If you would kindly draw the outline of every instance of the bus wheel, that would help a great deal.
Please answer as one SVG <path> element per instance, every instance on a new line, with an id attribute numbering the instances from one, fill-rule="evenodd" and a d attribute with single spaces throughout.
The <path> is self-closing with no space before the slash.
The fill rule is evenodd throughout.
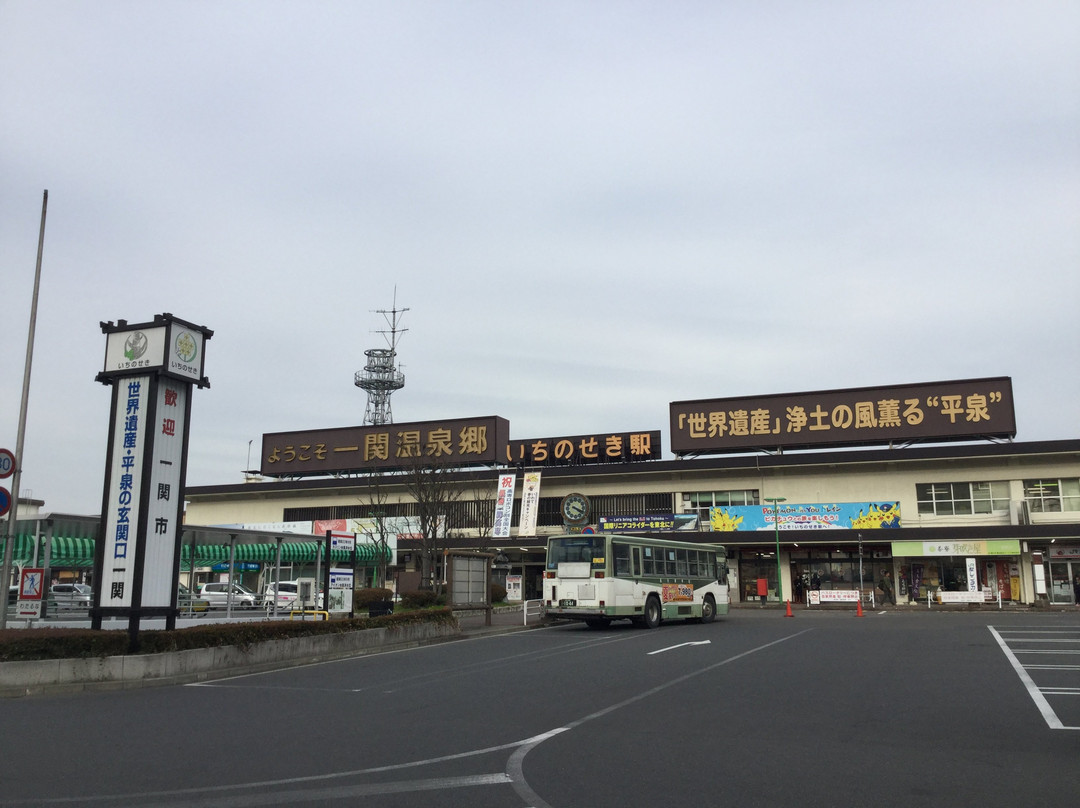
<path id="1" fill-rule="evenodd" d="M 644 613 L 644 626 L 649 629 L 655 629 L 660 625 L 662 612 L 659 600 L 654 596 L 649 596 L 646 602 Z"/>
<path id="2" fill-rule="evenodd" d="M 711 623 L 715 619 L 716 613 L 716 609 L 715 602 L 711 595 L 705 597 L 702 608 L 701 621 L 704 623 Z"/>
<path id="3" fill-rule="evenodd" d="M 609 627 L 610 621 L 605 618 L 591 618 L 585 620 L 587 627 L 594 629 L 605 629 Z"/>

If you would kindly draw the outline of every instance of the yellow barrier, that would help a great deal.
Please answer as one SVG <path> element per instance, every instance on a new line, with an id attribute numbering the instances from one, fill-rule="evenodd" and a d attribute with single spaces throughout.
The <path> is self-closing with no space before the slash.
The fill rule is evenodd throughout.
<path id="1" fill-rule="evenodd" d="M 298 614 L 302 615 L 311 615 L 315 616 L 322 615 L 324 620 L 329 620 L 329 612 L 324 610 L 290 610 L 290 615 L 289 619 L 292 620 L 294 615 Z"/>

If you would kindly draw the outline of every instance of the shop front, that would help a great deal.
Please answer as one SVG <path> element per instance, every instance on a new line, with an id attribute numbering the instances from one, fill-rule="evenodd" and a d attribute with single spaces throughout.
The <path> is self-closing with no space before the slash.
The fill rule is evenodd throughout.
<path id="1" fill-rule="evenodd" d="M 1046 567 L 1047 595 L 1049 602 L 1056 605 L 1080 604 L 1080 544 L 1070 545 L 1053 543 L 1044 554 Z"/>
<path id="2" fill-rule="evenodd" d="M 897 567 L 897 593 L 899 602 L 917 602 L 940 598 L 940 593 L 979 592 L 988 600 L 1021 601 L 1020 542 L 1014 539 L 1005 540 L 892 542 L 892 551 Z"/>

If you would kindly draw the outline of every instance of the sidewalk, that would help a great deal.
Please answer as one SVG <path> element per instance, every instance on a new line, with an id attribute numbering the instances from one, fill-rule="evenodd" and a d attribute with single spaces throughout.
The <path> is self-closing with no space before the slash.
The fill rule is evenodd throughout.
<path id="1" fill-rule="evenodd" d="M 470 636 L 488 634 L 498 634 L 536 628 L 545 624 L 545 619 L 539 614 L 536 601 L 530 601 L 529 606 L 530 611 L 526 622 L 522 605 L 497 606 L 492 608 L 489 626 L 485 610 L 455 610 L 454 614 L 457 618 L 463 634 Z"/>

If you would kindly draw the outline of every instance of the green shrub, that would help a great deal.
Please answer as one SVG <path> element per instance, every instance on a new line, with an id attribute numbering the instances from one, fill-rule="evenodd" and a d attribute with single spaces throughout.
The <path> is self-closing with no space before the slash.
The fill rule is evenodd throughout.
<path id="1" fill-rule="evenodd" d="M 440 605 L 445 601 L 432 590 L 416 590 L 414 591 L 402 593 L 401 600 L 403 607 L 410 609 L 425 609 L 436 605 Z"/>
<path id="2" fill-rule="evenodd" d="M 331 633 L 344 633 L 378 627 L 390 628 L 432 622 L 456 622 L 450 609 L 442 609 L 389 615 L 373 618 L 362 617 L 327 621 L 293 620 L 254 621 L 239 623 L 208 624 L 170 631 L 148 630 L 139 632 L 139 653 L 156 653 L 222 646 L 249 647 L 255 643 Z M 86 658 L 127 655 L 129 634 L 124 630 L 58 629 L 43 628 L 39 629 L 9 629 L 0 631 L 0 662 L 68 658 Z"/>
<path id="3" fill-rule="evenodd" d="M 505 587 L 496 583 L 491 583 L 491 602 L 494 603 L 502 602 L 506 601 L 507 591 Z"/>
<path id="4" fill-rule="evenodd" d="M 387 601 L 392 600 L 393 593 L 390 589 L 382 588 L 367 588 L 354 590 L 353 599 L 354 611 L 366 611 L 369 605 L 374 602 Z"/>

